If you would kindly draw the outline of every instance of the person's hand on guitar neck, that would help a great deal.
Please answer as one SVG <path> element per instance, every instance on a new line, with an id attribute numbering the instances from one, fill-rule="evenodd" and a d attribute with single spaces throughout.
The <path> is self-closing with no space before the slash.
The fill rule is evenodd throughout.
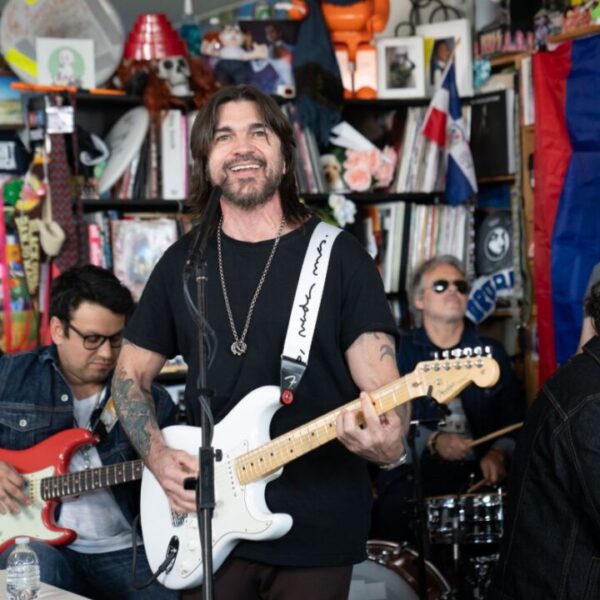
<path id="1" fill-rule="evenodd" d="M 16 514 L 20 512 L 23 506 L 27 506 L 32 504 L 31 499 L 25 494 L 24 487 L 25 482 L 23 478 L 12 466 L 5 462 L 0 461 L 0 514 L 6 514 L 9 512 Z"/>
<path id="2" fill-rule="evenodd" d="M 380 465 L 386 465 L 398 462 L 405 453 L 403 435 L 405 428 L 401 418 L 394 409 L 381 416 L 377 415 L 370 398 L 366 391 L 360 394 L 361 408 L 353 411 L 345 410 L 341 412 L 336 421 L 337 437 L 346 448 L 365 459 Z"/>

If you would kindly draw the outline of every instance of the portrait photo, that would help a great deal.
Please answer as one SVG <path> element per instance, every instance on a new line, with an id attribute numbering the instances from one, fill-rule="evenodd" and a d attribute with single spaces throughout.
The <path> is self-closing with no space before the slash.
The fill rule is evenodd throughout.
<path id="1" fill-rule="evenodd" d="M 93 40 L 63 38 L 36 38 L 36 53 L 38 65 L 38 83 L 50 85 L 71 86 L 90 89 L 96 86 L 94 54 L 94 44 Z"/>
<path id="2" fill-rule="evenodd" d="M 263 59 L 250 60 L 251 68 L 250 82 L 267 94 L 290 98 L 295 97 L 295 84 L 292 67 L 293 58 L 299 22 L 290 20 L 250 20 L 240 19 L 238 23 L 241 30 L 245 36 L 245 45 L 250 48 L 257 44 L 266 45 L 267 49 L 267 57 Z"/>
<path id="3" fill-rule="evenodd" d="M 453 52 L 456 71 L 456 80 L 459 96 L 468 97 L 474 95 L 472 68 L 472 39 L 470 22 L 466 19 L 459 19 L 448 21 L 423 24 L 416 27 L 416 34 L 424 38 L 424 57 L 426 72 L 426 96 L 431 96 L 441 80 L 445 67 Z"/>
<path id="4" fill-rule="evenodd" d="M 377 40 L 377 68 L 378 72 L 377 89 L 379 98 L 422 98 L 425 94 L 425 79 L 423 39 L 418 36 L 401 38 L 386 38 Z"/>

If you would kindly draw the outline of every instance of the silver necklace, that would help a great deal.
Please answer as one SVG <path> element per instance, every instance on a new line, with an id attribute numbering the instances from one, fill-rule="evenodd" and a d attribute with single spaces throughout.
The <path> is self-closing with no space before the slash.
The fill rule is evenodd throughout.
<path id="1" fill-rule="evenodd" d="M 223 265 L 221 235 L 223 218 L 221 216 L 217 232 L 217 245 L 219 274 L 227 313 L 234 340 L 230 348 L 233 355 L 237 356 L 241 356 L 245 354 L 247 350 L 247 344 L 245 340 L 256 302 L 266 277 L 286 224 L 285 216 L 282 219 L 274 243 L 264 269 L 260 278 L 249 307 L 248 312 L 242 332 L 240 336 L 238 336 L 230 305 L 225 281 Z"/>

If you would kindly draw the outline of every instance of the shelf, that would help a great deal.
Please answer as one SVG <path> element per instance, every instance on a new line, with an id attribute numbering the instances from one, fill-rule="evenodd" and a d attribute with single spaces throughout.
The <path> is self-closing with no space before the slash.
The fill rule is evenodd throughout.
<path id="1" fill-rule="evenodd" d="M 142 200 L 83 200 L 82 204 L 85 212 L 89 212 L 107 210 L 140 211 L 180 212 L 184 212 L 188 210 L 184 200 L 140 199 Z"/>
<path id="2" fill-rule="evenodd" d="M 492 68 L 502 67 L 502 66 L 518 64 L 522 59 L 533 54 L 532 52 L 522 51 L 518 52 L 515 52 L 500 54 L 490 57 L 490 61 Z"/>
<path id="3" fill-rule="evenodd" d="M 513 183 L 515 180 L 515 174 L 509 174 L 505 175 L 492 177 L 486 177 L 478 179 L 477 182 L 478 184 L 485 185 L 501 183 Z"/>
<path id="4" fill-rule="evenodd" d="M 344 109 L 350 107 L 391 109 L 399 107 L 426 105 L 430 102 L 430 98 L 423 97 L 421 98 L 385 98 L 368 100 L 354 99 L 348 99 L 344 101 Z"/>
<path id="5" fill-rule="evenodd" d="M 443 199 L 443 192 L 421 193 L 393 193 L 375 192 L 369 193 L 347 192 L 330 192 L 342 195 L 358 204 L 368 204 L 390 202 L 396 202 L 431 203 L 436 199 Z M 319 203 L 326 202 L 329 196 L 329 193 L 319 194 L 311 194 L 299 193 L 300 197 L 309 203 Z"/>
<path id="6" fill-rule="evenodd" d="M 558 43 L 592 35 L 600 33 L 600 25 L 589 25 L 584 27 L 572 30 L 559 34 L 548 36 L 546 41 L 549 43 Z"/>
<path id="7" fill-rule="evenodd" d="M 142 97 L 138 96 L 124 95 L 98 94 L 92 94 L 81 91 L 76 93 L 76 103 L 89 104 L 100 103 L 105 106 L 108 104 L 114 105 L 135 106 L 142 105 L 143 103 Z"/>

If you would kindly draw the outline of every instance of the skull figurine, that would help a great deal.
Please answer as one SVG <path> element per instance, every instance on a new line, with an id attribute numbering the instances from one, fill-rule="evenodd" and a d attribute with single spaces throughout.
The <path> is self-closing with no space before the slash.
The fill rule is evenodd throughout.
<path id="1" fill-rule="evenodd" d="M 158 76 L 167 81 L 172 96 L 183 97 L 193 96 L 189 86 L 189 79 L 191 75 L 189 64 L 184 56 L 172 56 L 163 58 L 158 61 Z"/>

